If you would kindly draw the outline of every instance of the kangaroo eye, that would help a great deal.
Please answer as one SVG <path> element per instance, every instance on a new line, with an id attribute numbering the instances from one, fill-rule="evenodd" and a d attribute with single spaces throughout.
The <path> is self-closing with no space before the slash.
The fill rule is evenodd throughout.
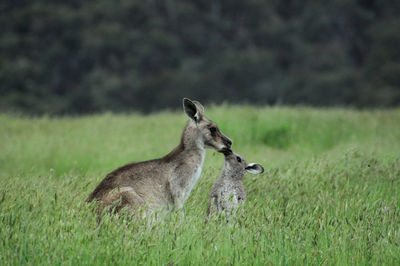
<path id="1" fill-rule="evenodd" d="M 242 161 L 240 157 L 236 157 L 237 161 L 240 162 Z"/>
<path id="2" fill-rule="evenodd" d="M 210 132 L 214 134 L 214 132 L 215 134 L 217 130 L 216 127 L 211 127 L 210 130 Z"/>

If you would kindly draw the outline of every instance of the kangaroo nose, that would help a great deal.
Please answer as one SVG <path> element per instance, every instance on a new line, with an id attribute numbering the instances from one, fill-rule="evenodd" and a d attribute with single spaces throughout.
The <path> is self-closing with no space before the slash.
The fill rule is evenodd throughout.
<path id="1" fill-rule="evenodd" d="M 229 139 L 226 140 L 228 141 L 226 141 L 228 146 L 231 147 L 232 143 L 233 142 Z"/>

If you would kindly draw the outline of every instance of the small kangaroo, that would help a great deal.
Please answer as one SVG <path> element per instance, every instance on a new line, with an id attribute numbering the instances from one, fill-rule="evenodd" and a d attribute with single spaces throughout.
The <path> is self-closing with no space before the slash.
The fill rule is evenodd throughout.
<path id="1" fill-rule="evenodd" d="M 180 144 L 168 154 L 161 158 L 147 161 L 130 163 L 119 168 L 108 174 L 88 197 L 87 202 L 96 201 L 100 202 L 99 209 L 99 214 L 106 207 L 111 205 L 115 207 L 115 211 L 118 212 L 125 207 L 145 207 L 149 210 L 172 209 L 179 209 L 183 207 L 193 188 L 200 176 L 204 160 L 206 154 L 205 149 L 207 147 L 212 148 L 219 152 L 225 152 L 231 148 L 232 141 L 221 132 L 215 123 L 204 116 L 204 107 L 197 101 L 193 101 L 183 98 L 183 108 L 186 115 L 190 118 L 185 127 L 182 134 Z"/>
<path id="2" fill-rule="evenodd" d="M 246 199 L 246 193 L 243 184 L 243 178 L 246 172 L 257 174 L 263 173 L 264 169 L 261 165 L 254 163 L 247 164 L 244 158 L 230 150 L 224 152 L 225 161 L 223 170 L 220 177 L 215 182 L 212 187 L 207 212 L 208 217 L 212 211 L 213 212 L 218 215 L 220 212 L 224 211 L 228 218 L 238 207 L 238 206 L 244 203 Z"/>

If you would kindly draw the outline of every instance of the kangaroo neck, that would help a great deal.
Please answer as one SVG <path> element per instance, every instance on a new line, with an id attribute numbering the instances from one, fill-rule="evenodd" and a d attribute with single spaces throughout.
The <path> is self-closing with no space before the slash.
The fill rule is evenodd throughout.
<path id="1" fill-rule="evenodd" d="M 199 160 L 200 166 L 204 162 L 205 152 L 205 147 L 204 142 L 200 133 L 196 125 L 193 121 L 189 121 L 186 125 L 182 133 L 180 144 L 176 148 L 163 158 L 166 161 L 170 162 L 184 158 L 192 158 L 192 159 L 196 158 L 195 161 Z"/>
<path id="2" fill-rule="evenodd" d="M 180 146 L 181 144 L 183 147 L 183 152 L 197 152 L 204 153 L 205 149 L 203 138 L 197 126 L 193 121 L 189 120 L 184 129 L 182 133 Z"/>

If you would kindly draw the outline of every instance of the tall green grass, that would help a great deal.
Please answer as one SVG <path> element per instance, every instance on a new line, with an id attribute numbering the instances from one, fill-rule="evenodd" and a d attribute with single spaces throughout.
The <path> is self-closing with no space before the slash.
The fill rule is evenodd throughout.
<path id="1" fill-rule="evenodd" d="M 160 220 L 136 219 L 123 214 L 119 216 L 105 216 L 99 226 L 91 206 L 84 203 L 88 195 L 107 173 L 127 162 L 150 159 L 164 155 L 177 145 L 186 119 L 183 113 L 164 112 L 147 116 L 137 114 L 123 115 L 106 114 L 73 118 L 31 118 L 0 114 L 0 265 L 65 264 L 76 265 L 145 264 L 156 265 L 173 263 L 178 265 L 231 264 L 400 264 L 400 256 L 400 110 L 377 111 L 360 111 L 339 109 L 279 108 L 256 108 L 249 106 L 224 106 L 205 109 L 207 116 L 218 124 L 223 132 L 234 140 L 234 150 L 250 161 L 262 164 L 266 171 L 261 175 L 247 175 L 244 181 L 248 197 L 243 209 L 243 215 L 228 224 L 216 217 L 205 223 L 205 215 L 210 188 L 220 173 L 224 161 L 221 155 L 209 149 L 201 178 L 185 205 L 186 213 L 174 212 Z"/>

